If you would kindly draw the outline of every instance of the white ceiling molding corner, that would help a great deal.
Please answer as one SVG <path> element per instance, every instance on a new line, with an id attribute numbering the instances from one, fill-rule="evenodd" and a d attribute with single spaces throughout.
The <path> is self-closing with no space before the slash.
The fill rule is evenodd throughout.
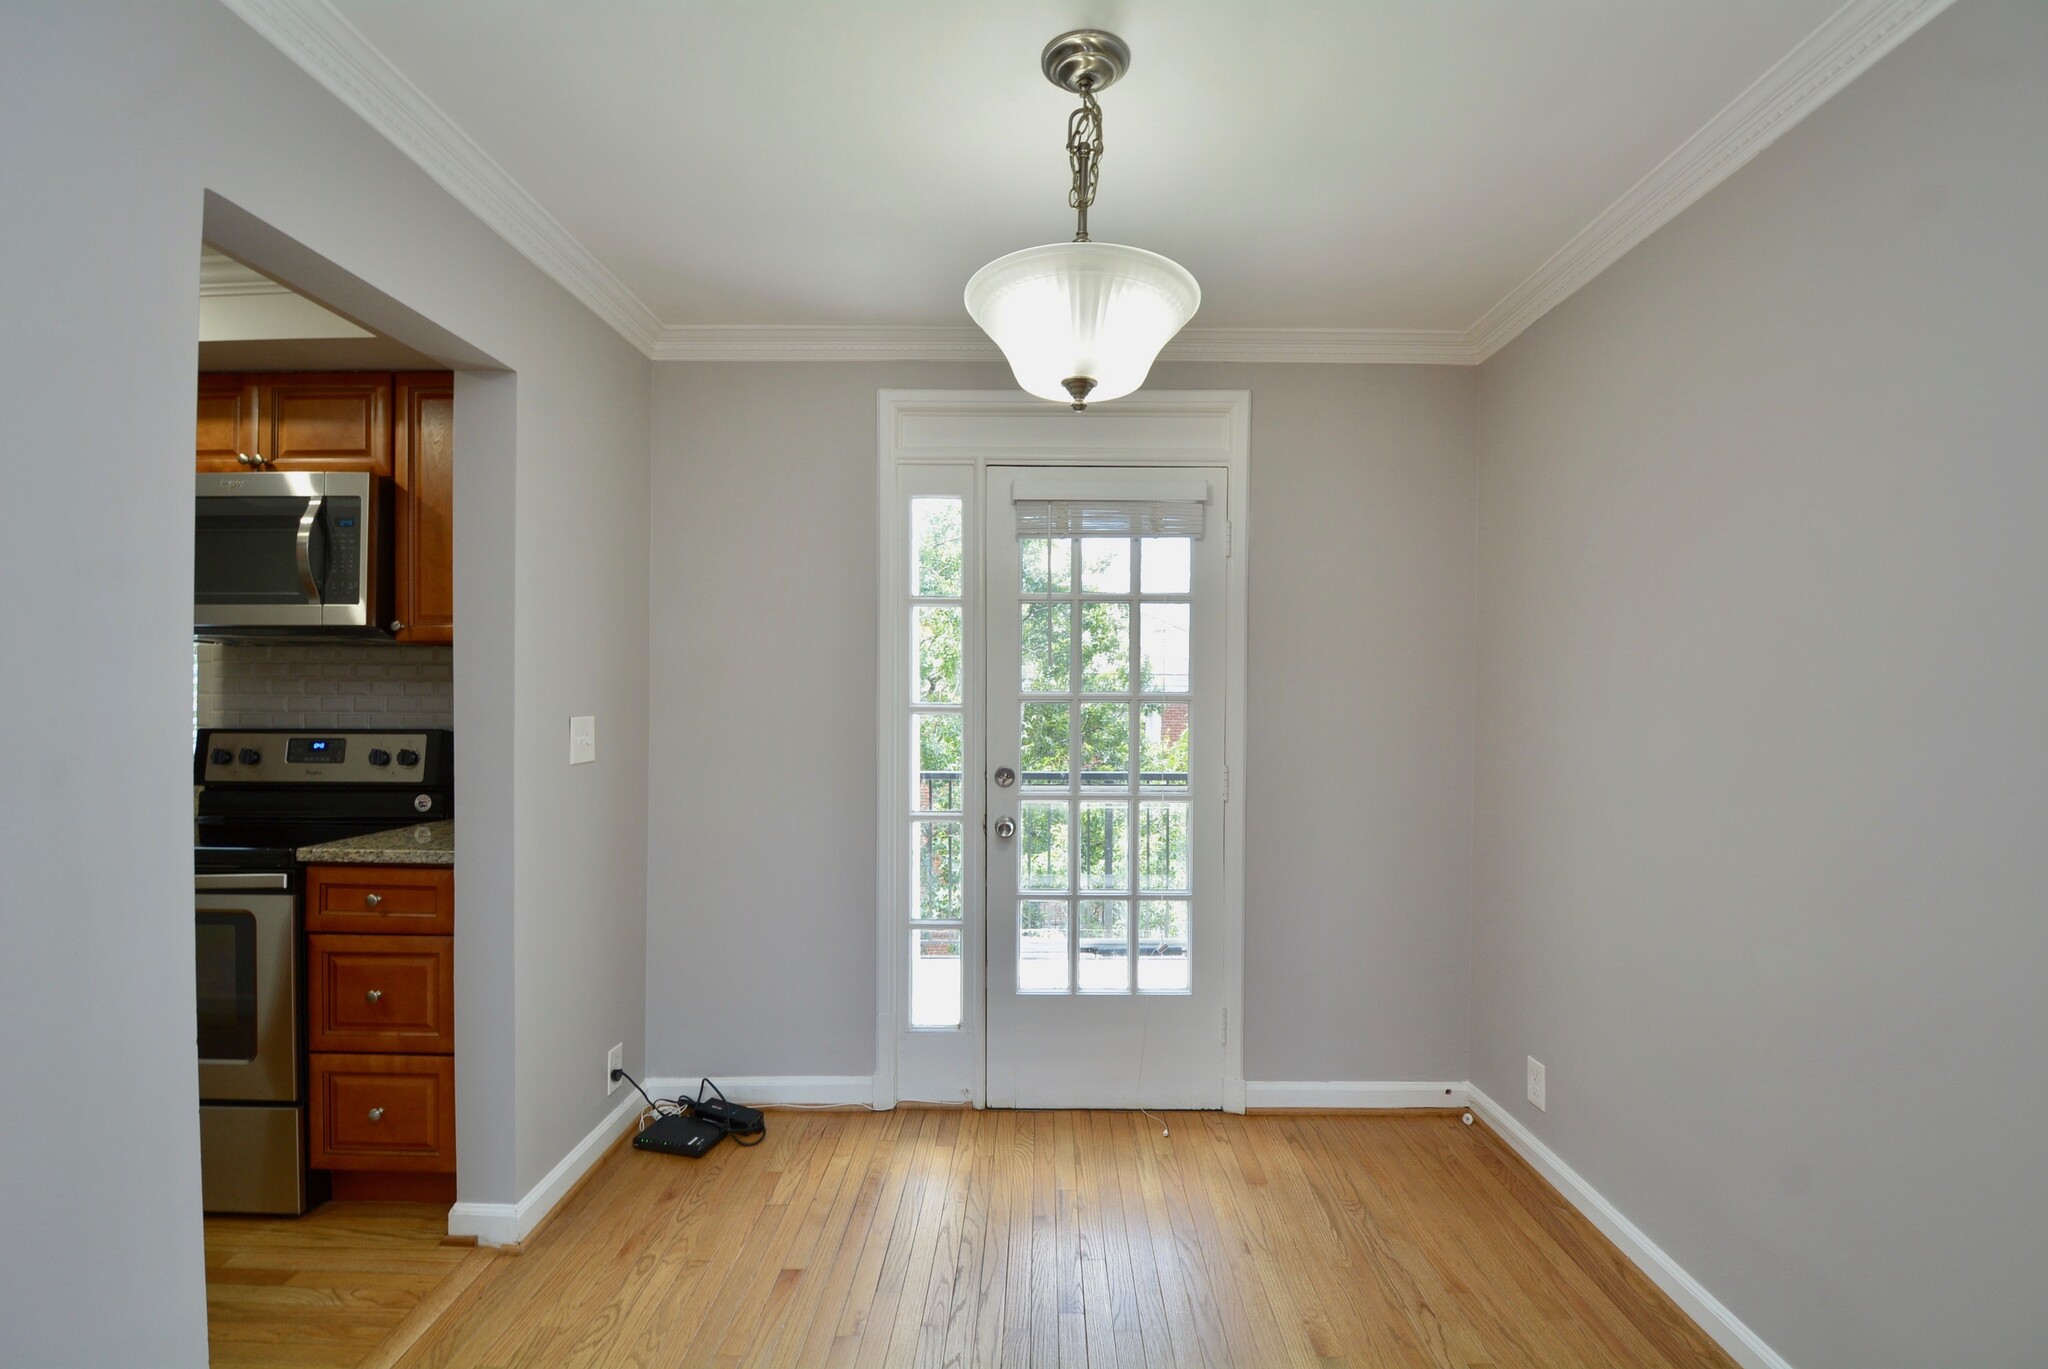
<path id="1" fill-rule="evenodd" d="M 413 160 L 470 211 L 645 354 L 652 355 L 662 327 L 650 309 L 326 0 L 221 0 L 230 9 Z"/>
<path id="2" fill-rule="evenodd" d="M 656 360 L 996 360 L 999 353 L 977 328 L 938 326 L 855 326 L 662 325 L 651 310 L 326 0 L 221 0 L 229 8 L 397 146 L 484 222 L 645 354 Z M 1954 0 L 1850 0 L 1463 332 L 1357 329 L 1189 329 L 1169 345 L 1162 359 L 1245 362 L 1479 364 L 1747 162 L 1941 11 Z"/>
<path id="3" fill-rule="evenodd" d="M 651 356 L 662 361 L 1002 361 L 1002 353 L 980 329 L 970 326 L 884 326 L 860 327 L 712 325 L 673 325 L 663 328 Z M 1458 332 L 1345 329 L 1187 329 L 1167 344 L 1160 361 L 1184 361 L 1347 364 L 1380 363 L 1471 365 L 1479 359 Z"/>
<path id="4" fill-rule="evenodd" d="M 1727 178 L 1954 1 L 1950 0 L 1850 0 L 1472 325 L 1465 335 L 1477 363 L 1487 358 Z"/>
<path id="5" fill-rule="evenodd" d="M 199 293 L 202 299 L 220 297 L 251 297 L 292 294 L 288 288 L 238 261 L 221 253 L 202 247 Z"/>
<path id="6" fill-rule="evenodd" d="M 974 326 L 670 325 L 663 328 L 651 356 L 660 361 L 1001 361 L 1003 356 L 986 334 Z"/>
<path id="7" fill-rule="evenodd" d="M 1470 347 L 1466 334 L 1445 330 L 1286 328 L 1189 328 L 1176 337 L 1165 349 L 1160 360 L 1324 364 L 1420 364 L 1475 365 L 1480 359 Z"/>

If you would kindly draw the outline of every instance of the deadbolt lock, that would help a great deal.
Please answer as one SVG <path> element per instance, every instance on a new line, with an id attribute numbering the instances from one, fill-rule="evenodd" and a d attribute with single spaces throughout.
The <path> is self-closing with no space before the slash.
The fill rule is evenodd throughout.
<path id="1" fill-rule="evenodd" d="M 994 773 L 993 780 L 998 787 L 1009 788 L 1016 783 L 1016 773 L 1012 768 L 1005 766 L 997 769 Z"/>

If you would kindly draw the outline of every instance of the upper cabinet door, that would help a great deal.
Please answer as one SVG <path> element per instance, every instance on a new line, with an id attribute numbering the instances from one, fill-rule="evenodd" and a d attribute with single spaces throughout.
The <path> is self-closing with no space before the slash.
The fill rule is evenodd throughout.
<path id="1" fill-rule="evenodd" d="M 240 374 L 209 373 L 198 376 L 196 439 L 196 469 L 200 472 L 220 472 L 251 469 L 250 463 L 242 458 L 256 449 L 256 390 L 251 378 Z"/>
<path id="2" fill-rule="evenodd" d="M 400 641 L 452 643 L 453 605 L 452 555 L 453 437 L 453 381 L 451 373 L 401 373 L 395 377 L 394 462 L 399 493 L 396 502 L 396 636 Z"/>
<path id="3" fill-rule="evenodd" d="M 262 457 L 267 469 L 285 470 L 361 471 L 388 477 L 393 474 L 391 416 L 392 387 L 390 374 L 311 373 L 259 376 L 258 415 Z"/>

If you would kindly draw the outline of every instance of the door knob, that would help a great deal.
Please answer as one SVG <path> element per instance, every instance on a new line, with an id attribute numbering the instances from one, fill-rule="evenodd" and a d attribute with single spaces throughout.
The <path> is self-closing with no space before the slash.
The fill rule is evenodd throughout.
<path id="1" fill-rule="evenodd" d="M 1005 766 L 997 769 L 993 776 L 994 782 L 998 787 L 1007 788 L 1013 786 L 1016 781 L 1016 773 L 1012 768 Z"/>
<path id="2" fill-rule="evenodd" d="M 366 895 L 365 900 L 366 907 L 374 908 L 380 905 L 383 901 L 383 896 L 375 893 Z"/>
<path id="3" fill-rule="evenodd" d="M 373 1107 L 368 1110 L 368 1120 L 373 1123 L 380 1122 L 385 1110 L 380 1105 L 379 1107 Z"/>
<path id="4" fill-rule="evenodd" d="M 374 1004 L 380 1001 L 382 996 L 382 991 L 377 989 L 371 989 L 367 991 L 365 996 L 368 1003 Z"/>
<path id="5" fill-rule="evenodd" d="M 994 825 L 995 835 L 1000 838 L 1008 838 L 1014 836 L 1017 829 L 1015 820 L 1006 816 L 997 819 Z"/>

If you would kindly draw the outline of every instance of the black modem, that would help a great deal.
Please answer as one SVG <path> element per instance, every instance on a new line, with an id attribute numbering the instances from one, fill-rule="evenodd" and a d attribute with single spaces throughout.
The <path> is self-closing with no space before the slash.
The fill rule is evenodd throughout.
<path id="1" fill-rule="evenodd" d="M 682 1114 L 669 1114 L 661 1117 L 637 1134 L 631 1143 L 635 1148 L 696 1158 L 701 1156 L 726 1137 L 726 1131 L 719 1126 Z"/>

